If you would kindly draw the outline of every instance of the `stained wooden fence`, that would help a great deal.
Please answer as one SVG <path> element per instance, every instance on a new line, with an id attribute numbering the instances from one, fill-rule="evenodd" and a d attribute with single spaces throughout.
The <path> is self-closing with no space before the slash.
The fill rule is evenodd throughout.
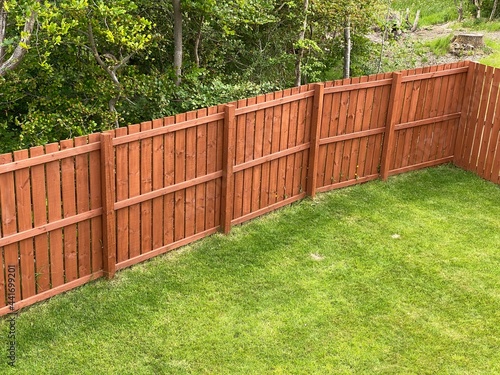
<path id="1" fill-rule="evenodd" d="M 9 312 L 9 265 L 16 268 L 14 296 L 16 310 L 103 276 L 112 277 L 116 271 L 220 231 L 227 233 L 231 227 L 316 193 L 452 161 L 499 183 L 498 120 L 495 112 L 500 74 L 479 64 L 459 63 L 303 86 L 123 128 L 0 156 L 0 247 L 2 254 L 0 261 L 0 315 Z"/>
<path id="2" fill-rule="evenodd" d="M 468 81 L 462 109 L 462 116 L 454 154 L 454 163 L 461 168 L 474 172 L 485 179 L 500 184 L 500 97 L 499 93 L 500 83 L 500 70 L 478 64 L 470 64 L 469 69 Z"/>

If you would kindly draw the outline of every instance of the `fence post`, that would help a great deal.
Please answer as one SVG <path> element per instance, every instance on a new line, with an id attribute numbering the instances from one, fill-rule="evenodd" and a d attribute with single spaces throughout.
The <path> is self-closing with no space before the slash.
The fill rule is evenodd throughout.
<path id="1" fill-rule="evenodd" d="M 223 165 L 221 211 L 221 231 L 226 234 L 231 230 L 231 226 L 233 203 L 234 186 L 233 185 L 233 161 L 235 150 L 235 105 L 224 105 L 224 127 L 223 150 Z"/>
<path id="2" fill-rule="evenodd" d="M 393 73 L 393 74 L 389 105 L 386 122 L 386 127 L 384 137 L 380 174 L 384 181 L 388 180 L 390 166 L 392 159 L 391 157 L 394 146 L 395 136 L 396 114 L 401 101 L 402 74 L 398 72 Z"/>
<path id="3" fill-rule="evenodd" d="M 320 131 L 322 120 L 324 96 L 324 84 L 320 83 L 321 84 L 314 84 L 314 101 L 311 125 L 310 142 L 310 148 L 308 172 L 307 195 L 314 198 L 316 191 L 318 164 L 318 159 L 320 143 Z"/>
<path id="4" fill-rule="evenodd" d="M 454 157 L 453 164 L 460 166 L 463 164 L 462 156 L 463 152 L 463 144 L 467 131 L 469 108 L 471 104 L 472 96 L 472 91 L 474 83 L 476 63 L 468 61 L 468 66 L 467 77 L 463 100 L 460 107 L 461 114 L 454 147 Z"/>
<path id="5" fill-rule="evenodd" d="M 114 171 L 115 163 L 112 141 L 113 136 L 109 133 L 101 133 L 101 175 L 103 218 L 102 222 L 103 230 L 103 269 L 105 277 L 110 279 L 114 276 L 116 269 L 116 226 L 114 205 L 115 197 Z"/>

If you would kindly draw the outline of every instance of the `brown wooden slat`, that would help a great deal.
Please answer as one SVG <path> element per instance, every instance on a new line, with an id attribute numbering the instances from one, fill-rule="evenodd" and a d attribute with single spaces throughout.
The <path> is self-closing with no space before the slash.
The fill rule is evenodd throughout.
<path id="1" fill-rule="evenodd" d="M 207 124 L 197 126 L 196 157 L 196 172 L 195 176 L 199 177 L 207 174 Z M 205 183 L 195 186 L 196 192 L 195 191 L 196 201 L 195 205 L 196 213 L 196 221 L 195 233 L 205 232 L 206 217 L 207 213 L 206 211 L 207 201 L 206 192 L 207 184 Z M 207 117 L 207 109 L 202 109 L 197 112 L 197 117 Z"/>
<path id="2" fill-rule="evenodd" d="M 244 162 L 254 160 L 255 138 L 255 123 L 256 115 L 255 111 L 245 113 L 244 136 Z M 253 170 L 243 170 L 243 182 L 242 205 L 242 215 L 245 215 L 251 211 L 252 205 Z M 246 106 L 253 106 L 256 102 L 256 98 L 248 98 Z"/>
<path id="3" fill-rule="evenodd" d="M 354 81 L 350 84 L 345 84 L 340 86 L 336 86 L 325 88 L 325 94 L 329 94 L 338 92 L 353 91 L 364 89 L 377 87 L 384 86 L 390 86 L 392 81 L 391 79 L 383 79 L 379 80 L 367 82 L 365 81 L 363 82 L 358 82 Z"/>
<path id="4" fill-rule="evenodd" d="M 480 176 L 489 179 L 491 171 L 485 171 L 486 159 L 490 145 L 490 140 L 492 137 L 497 138 L 498 131 L 494 134 L 492 133 L 494 126 L 494 115 L 497 110 L 497 105 L 499 98 L 500 74 L 500 70 L 495 69 L 493 75 L 493 80 L 489 82 L 490 88 L 489 101 L 486 115 L 483 124 L 482 135 L 478 152 L 475 172 Z"/>
<path id="5" fill-rule="evenodd" d="M 90 198 L 89 175 L 89 154 L 82 154 L 77 156 L 76 157 L 76 177 L 75 184 L 76 182 L 77 214 L 88 212 L 90 209 Z M 79 223 L 77 227 L 78 229 L 78 273 L 79 277 L 88 276 L 91 272 L 91 231 L 90 220 L 86 220 Z M 86 145 L 88 140 L 87 136 L 75 138 L 75 147 L 77 148 Z"/>
<path id="6" fill-rule="evenodd" d="M 61 161 L 62 204 L 64 218 L 68 218 L 76 215 L 76 197 L 75 174 L 75 162 L 74 158 L 66 158 Z M 75 281 L 78 277 L 78 264 L 77 241 L 77 231 L 76 224 L 71 224 L 63 229 L 64 233 L 63 241 L 64 247 L 64 260 L 65 282 Z M 73 148 L 74 144 L 73 140 L 60 141 L 61 149 Z"/>
<path id="7" fill-rule="evenodd" d="M 264 112 L 264 120 L 262 155 L 266 156 L 272 153 L 273 127 L 274 108 L 266 108 Z M 267 207 L 269 202 L 270 194 L 270 169 L 271 163 L 267 162 L 262 164 L 261 183 L 260 202 L 260 208 Z M 265 95 L 265 100 L 270 101 L 274 98 L 274 94 L 270 93 Z"/>
<path id="8" fill-rule="evenodd" d="M 161 134 L 152 138 L 152 190 L 155 191 L 162 188 L 164 183 L 164 138 Z M 154 250 L 163 246 L 164 215 L 163 197 L 157 197 L 152 199 L 152 249 Z M 163 119 L 158 119 L 153 121 L 152 125 L 153 129 L 161 128 L 163 125 Z"/>
<path id="9" fill-rule="evenodd" d="M 30 172 L 28 168 L 16 170 L 14 174 L 15 178 L 16 209 L 17 213 L 17 231 L 22 232 L 33 228 L 32 218 L 31 197 L 31 193 Z M 36 293 L 36 285 L 35 272 L 33 238 L 22 240 L 19 244 L 20 266 L 21 266 L 19 276 L 21 279 L 22 299 L 28 298 L 32 296 Z M 28 158 L 28 150 L 14 151 L 14 161 L 25 160 Z M 35 186 L 32 187 L 36 190 Z"/>
<path id="10" fill-rule="evenodd" d="M 322 120 L 325 116 L 324 111 L 324 85 L 318 84 L 314 86 L 314 92 L 315 92 L 310 132 L 310 140 L 309 145 L 310 145 L 309 157 L 307 195 L 314 197 L 316 193 L 319 163 L 318 156 L 319 156 L 320 140 L 321 136 Z M 309 144 L 304 144 L 295 147 L 299 149 L 308 145 Z"/>
<path id="11" fill-rule="evenodd" d="M 119 201 L 125 200 L 129 198 L 129 188 L 128 184 L 129 168 L 129 155 L 128 144 L 123 144 L 115 146 L 116 160 L 116 200 Z M 127 208 L 122 210 L 117 210 L 116 215 L 116 239 L 117 245 L 116 262 L 121 262 L 129 258 L 128 254 L 129 248 L 129 209 Z M 118 137 L 128 134 L 128 128 L 119 128 L 114 131 Z"/>
<path id="12" fill-rule="evenodd" d="M 140 194 L 142 195 L 152 191 L 153 155 L 153 138 L 146 138 L 141 140 L 140 163 Z M 140 254 L 153 250 L 152 225 L 153 216 L 152 218 L 153 201 L 149 200 L 141 203 L 140 206 L 140 220 L 141 226 L 140 231 L 141 235 L 140 246 Z M 140 129 L 142 133 L 151 129 L 152 129 L 152 121 L 141 122 Z"/>
<path id="13" fill-rule="evenodd" d="M 384 137 L 383 152 L 381 164 L 381 171 L 380 173 L 383 180 L 387 180 L 390 166 L 391 164 L 391 156 L 394 145 L 394 129 L 398 114 L 397 108 L 399 107 L 401 95 L 401 83 L 402 77 L 400 73 L 393 73 L 393 80 L 389 102 L 389 107 L 387 116 L 386 129 Z"/>
<path id="14" fill-rule="evenodd" d="M 197 129 L 193 127 L 186 130 L 186 168 L 185 175 L 186 181 L 188 181 L 195 178 L 196 174 L 196 135 Z M 190 187 L 186 188 L 185 195 L 185 238 L 190 237 L 194 235 L 195 231 L 195 219 L 196 221 L 195 211 L 196 195 L 195 197 L 196 189 L 193 185 Z M 196 112 L 188 112 L 186 115 L 188 120 L 196 118 Z"/>
<path id="15" fill-rule="evenodd" d="M 236 145 L 235 141 L 236 133 L 235 105 L 229 105 L 225 107 L 224 135 L 223 136 L 223 152 L 222 159 L 223 163 L 222 178 L 221 216 L 221 228 L 224 233 L 228 234 L 231 228 L 231 223 L 233 215 L 233 211 L 232 207 L 234 199 L 234 183 L 233 168 L 235 149 Z"/>
<path id="16" fill-rule="evenodd" d="M 45 169 L 43 165 L 31 166 L 31 184 L 33 188 L 32 193 L 33 214 L 34 226 L 36 228 L 47 224 L 47 197 L 46 186 Z M 50 288 L 50 273 L 49 250 L 49 238 L 47 233 L 34 237 L 35 254 L 36 264 L 35 270 L 36 274 L 36 279 L 37 293 L 44 292 Z M 44 154 L 44 150 L 43 146 L 30 148 L 30 157 L 36 157 Z"/>
<path id="17" fill-rule="evenodd" d="M 47 193 L 48 209 L 48 219 L 49 223 L 60 220 L 62 219 L 61 212 L 61 183 L 60 164 L 58 160 L 46 164 Z M 51 288 L 58 287 L 64 283 L 64 266 L 62 240 L 62 228 L 49 232 L 50 249 L 51 279 Z M 59 145 L 54 143 L 45 146 L 46 153 L 52 153 L 59 150 Z"/>
<path id="18" fill-rule="evenodd" d="M 363 107 L 364 113 L 360 132 L 370 131 L 370 125 L 373 119 L 374 99 L 375 87 L 371 88 L 367 88 L 366 93 L 364 108 Z M 365 136 L 359 139 L 359 154 L 357 168 L 357 173 L 356 177 L 357 179 L 365 177 L 365 168 L 367 157 L 368 146 L 369 136 Z M 376 76 L 372 75 L 367 77 L 368 80 L 375 80 Z M 383 131 L 385 129 L 380 129 Z"/>
<path id="19" fill-rule="evenodd" d="M 90 167 L 89 171 L 90 187 L 90 210 L 92 211 L 101 208 L 102 211 L 101 186 L 101 172 L 102 172 L 101 159 L 100 151 L 94 151 L 89 154 L 89 163 Z M 103 253 L 102 216 L 97 216 L 90 220 L 91 224 L 92 270 L 93 274 L 103 269 Z M 100 134 L 91 134 L 89 137 L 89 143 L 100 143 Z M 113 250 L 115 259 L 116 261 L 116 237 L 115 238 L 114 248 Z M 114 176 L 112 176 L 111 181 L 112 186 L 116 186 L 115 183 Z M 113 230 L 116 230 L 116 222 L 114 218 L 113 223 Z M 93 166 L 97 166 L 98 164 L 101 168 L 93 168 Z M 112 156 L 114 156 L 114 152 L 112 150 Z M 116 232 L 113 234 L 116 236 Z"/>
<path id="20" fill-rule="evenodd" d="M 40 225 L 34 228 L 11 234 L 0 238 L 0 247 L 14 244 L 38 236 L 61 229 L 65 227 L 77 224 L 102 215 L 102 209 L 98 207 L 98 209 L 87 211 L 81 214 L 72 215 L 70 217 L 52 221 L 48 223 Z"/>
<path id="21" fill-rule="evenodd" d="M 457 132 L 457 136 L 454 147 L 454 164 L 461 166 L 463 166 L 464 160 L 464 143 L 468 129 L 468 125 L 471 114 L 471 110 L 473 98 L 472 93 L 476 86 L 475 83 L 478 75 L 476 72 L 478 64 L 470 62 L 468 64 L 468 70 L 463 99 L 461 105 L 461 117 L 459 123 L 459 127 Z"/>
<path id="22" fill-rule="evenodd" d="M 1 165 L 0 166 L 0 174 L 8 172 L 12 172 L 21 169 L 34 166 L 39 165 L 45 164 L 54 161 L 58 161 L 67 158 L 72 157 L 90 152 L 95 151 L 100 149 L 100 144 L 88 144 L 90 145 L 83 146 L 79 148 L 72 148 L 64 150 L 59 151 L 59 148 L 52 152 L 47 152 L 43 155 L 23 160 L 15 161 Z"/>
<path id="23" fill-rule="evenodd" d="M 170 123 L 170 121 L 165 121 L 166 126 L 159 128 L 152 129 L 148 131 L 126 135 L 122 135 L 118 137 L 113 139 L 113 145 L 115 146 L 133 142 L 138 141 L 142 139 L 156 137 L 154 136 L 164 135 L 193 127 L 215 121 L 223 119 L 223 113 L 218 113 L 202 118 L 196 118 L 189 120 L 181 120 Z"/>
<path id="24" fill-rule="evenodd" d="M 302 170 L 307 169 L 307 165 L 304 161 L 305 154 L 310 151 L 305 151 L 295 154 L 295 168 L 293 174 L 293 196 L 297 195 L 301 193 L 307 189 L 306 185 L 306 181 L 302 182 Z M 296 146 L 304 145 L 305 132 L 306 124 L 306 111 L 307 99 L 302 99 L 298 104 L 297 132 Z M 308 91 L 308 84 L 299 88 L 303 91 Z"/>
<path id="25" fill-rule="evenodd" d="M 102 198 L 103 223 L 102 236 L 102 251 L 103 273 L 108 279 L 114 276 L 116 269 L 117 252 L 116 231 L 116 220 L 115 211 L 113 205 L 115 198 L 115 169 L 114 149 L 112 143 L 113 134 L 109 133 L 105 133 L 101 135 L 101 160 L 103 164 L 101 171 L 102 190 L 101 194 Z"/>
<path id="26" fill-rule="evenodd" d="M 402 82 L 408 82 L 418 80 L 423 80 L 430 79 L 447 76 L 460 74 L 467 73 L 467 67 L 463 67 L 447 70 L 437 70 L 441 65 L 435 66 L 430 67 L 430 72 L 404 77 Z"/>
<path id="27" fill-rule="evenodd" d="M 293 95 L 283 96 L 282 92 L 278 95 L 276 95 L 274 100 L 267 101 L 262 103 L 238 107 L 236 110 L 236 116 L 244 115 L 244 114 L 273 107 L 278 107 L 288 103 L 310 97 L 314 95 L 314 91 L 307 91 L 309 92 L 304 92 Z M 254 97 L 249 99 L 253 101 Z"/>
<path id="28" fill-rule="evenodd" d="M 245 141 L 246 131 L 245 127 L 246 123 L 246 114 L 236 115 L 235 149 L 233 165 L 242 164 L 245 160 Z M 233 182 L 234 180 L 233 211 L 232 217 L 238 217 L 242 215 L 243 205 L 243 192 L 244 176 L 242 171 L 234 174 Z M 246 106 L 246 99 L 235 102 L 236 109 Z"/>
<path id="29" fill-rule="evenodd" d="M 175 183 L 175 170 L 176 156 L 175 133 L 168 133 L 164 135 L 164 186 L 166 187 Z M 164 231 L 164 237 L 163 246 L 174 242 L 175 224 L 175 193 L 165 195 L 163 202 L 164 204 L 164 215 L 163 219 Z M 175 117 L 164 118 L 164 126 L 173 124 L 175 121 Z"/>
<path id="30" fill-rule="evenodd" d="M 217 151 L 218 149 L 217 138 L 218 122 L 212 122 L 207 125 L 207 146 L 206 156 L 207 160 L 206 167 L 206 173 L 209 174 L 214 173 L 217 169 Z M 205 220 L 205 227 L 207 230 L 216 227 L 215 209 L 217 202 L 216 181 L 210 181 L 206 183 L 206 197 Z M 212 107 L 208 109 L 208 114 L 219 111 L 217 107 Z M 222 144 L 218 146 L 222 149 Z"/>
<path id="31" fill-rule="evenodd" d="M 253 158 L 258 159 L 263 156 L 264 128 L 264 122 L 265 110 L 258 110 L 255 115 L 255 132 L 254 153 Z M 262 175 L 262 165 L 260 164 L 253 168 L 252 173 L 252 194 L 251 211 L 253 212 L 260 209 L 261 197 Z M 265 102 L 266 98 L 264 95 L 261 95 L 256 98 L 258 104 Z"/>
<path id="32" fill-rule="evenodd" d="M 495 69 L 489 66 L 486 70 L 486 74 L 483 89 L 481 96 L 481 102 L 478 113 L 476 122 L 477 122 L 476 128 L 473 140 L 471 147 L 471 153 L 469 169 L 475 173 L 479 172 L 478 171 L 477 164 L 477 158 L 479 154 L 480 150 L 481 141 L 483 137 L 483 133 L 485 125 L 485 118 L 491 90 L 491 83 L 494 78 Z"/>
<path id="33" fill-rule="evenodd" d="M 139 140 L 128 143 L 128 162 L 129 166 L 128 175 L 128 197 L 131 198 L 140 196 L 141 182 L 141 142 Z M 141 212 L 141 208 L 139 204 L 133 205 L 128 208 L 129 214 L 129 246 L 127 258 L 133 258 L 141 254 L 141 223 L 140 218 Z M 136 124 L 128 126 L 128 134 L 140 134 L 140 124 Z"/>
<path id="34" fill-rule="evenodd" d="M 317 138 L 321 140 L 335 134 L 338 124 L 340 93 L 335 93 L 327 94 L 323 93 L 323 109 L 321 118 L 319 119 L 320 123 L 320 129 Z M 316 151 L 317 155 L 313 155 L 309 151 L 309 163 L 313 164 L 310 157 L 314 157 L 317 170 L 316 182 L 314 188 L 325 185 L 325 179 L 331 179 L 331 174 L 333 170 L 333 163 L 335 148 L 336 145 L 321 146 L 321 142 Z M 324 86 L 325 90 L 333 86 L 333 82 L 327 82 Z M 311 176 L 308 176 L 308 181 L 312 181 Z M 314 115 L 313 111 L 310 115 Z M 312 134 L 308 134 L 309 138 Z M 315 128 L 314 132 L 318 131 Z M 316 122 L 312 122 L 311 123 L 316 124 Z M 310 132 L 314 130 L 311 128 Z"/>
<path id="35" fill-rule="evenodd" d="M 2 290 L 2 297 L 0 301 L 0 306 L 4 306 L 9 303 L 15 302 L 17 304 L 21 299 L 21 283 L 18 244 L 14 243 L 3 247 L 3 256 L 4 264 L 2 268 L 2 276 L 0 280 L 4 283 Z M 4 237 L 17 233 L 16 210 L 14 172 L 0 173 L 0 196 L 1 218 L 1 232 Z M 9 291 L 9 281 L 8 268 L 12 266 L 15 267 L 15 292 Z M 0 156 L 0 165 L 12 162 L 12 154 L 4 154 Z M 12 293 L 14 301 L 9 298 Z M 5 267 L 5 280 L 4 277 L 4 271 L 3 267 Z"/>
<path id="36" fill-rule="evenodd" d="M 186 181 L 186 130 L 180 130 L 175 132 L 175 178 L 174 180 L 176 184 Z M 186 237 L 185 234 L 185 204 L 186 198 L 185 191 L 175 191 L 175 204 L 174 241 L 176 242 Z M 176 124 L 185 121 L 186 121 L 186 114 L 175 115 Z"/>

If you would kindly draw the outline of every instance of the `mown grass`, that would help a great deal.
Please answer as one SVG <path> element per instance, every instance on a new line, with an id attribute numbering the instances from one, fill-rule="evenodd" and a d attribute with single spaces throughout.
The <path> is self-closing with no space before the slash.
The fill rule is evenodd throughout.
<path id="1" fill-rule="evenodd" d="M 17 365 L 13 369 L 6 365 L 6 350 L 0 355 L 1 374 L 424 374 L 500 374 L 500 188 L 473 175 L 450 166 L 443 166 L 391 178 L 387 183 L 378 181 L 320 195 L 314 200 L 308 199 L 234 229 L 229 236 L 216 235 L 183 249 L 120 272 L 112 282 L 100 280 L 35 306 L 21 313 L 17 320 Z M 7 321 L 1 321 L 0 332 L 7 334 Z"/>

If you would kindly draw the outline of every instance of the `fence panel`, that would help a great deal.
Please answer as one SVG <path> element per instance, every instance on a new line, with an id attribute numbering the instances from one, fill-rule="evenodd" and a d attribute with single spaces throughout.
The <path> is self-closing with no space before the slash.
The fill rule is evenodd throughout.
<path id="1" fill-rule="evenodd" d="M 204 237 L 219 230 L 229 231 L 230 227 L 315 193 L 371 180 L 377 178 L 450 161 L 500 185 L 500 120 L 497 109 L 500 98 L 500 75 L 498 70 L 474 63 L 451 64 L 303 86 L 218 106 L 146 122 L 108 132 L 0 155 L 0 292 L 0 315 L 8 312 L 8 267 L 16 268 L 15 293 L 16 308 L 23 307 L 83 284 L 105 274 L 110 277 L 118 270 Z"/>

